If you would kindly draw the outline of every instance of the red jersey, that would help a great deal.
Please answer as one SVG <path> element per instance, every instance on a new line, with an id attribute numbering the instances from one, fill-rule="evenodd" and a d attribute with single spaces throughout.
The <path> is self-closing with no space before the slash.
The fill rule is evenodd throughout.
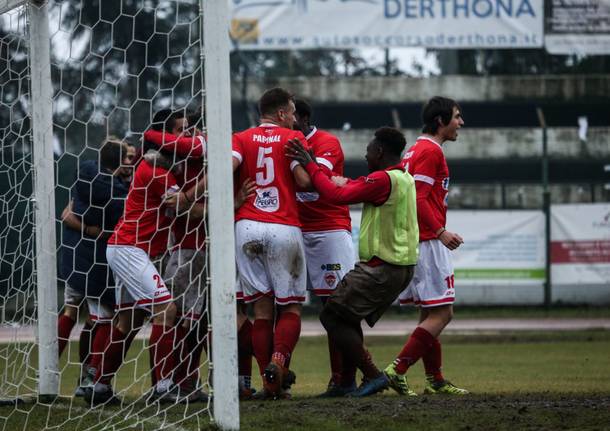
<path id="1" fill-rule="evenodd" d="M 270 223 L 300 226 L 296 198 L 296 187 L 292 171 L 299 164 L 285 156 L 285 146 L 289 139 L 298 138 L 306 145 L 306 140 L 301 132 L 296 131 L 271 124 L 262 124 L 259 126 L 234 134 L 232 143 L 233 149 L 233 157 L 240 162 L 238 171 L 239 178 L 237 184 L 242 184 L 248 178 L 254 179 L 257 187 L 254 196 L 250 197 L 237 211 L 235 215 L 235 221 L 246 219 Z"/>
<path id="2" fill-rule="evenodd" d="M 412 147 L 406 153 L 403 159 L 403 167 L 413 176 L 416 185 L 417 199 L 417 209 L 420 237 L 420 241 L 428 240 L 437 238 L 436 232 L 446 225 L 447 202 L 449 185 L 449 171 L 441 145 L 428 137 L 420 136 Z"/>
<path id="3" fill-rule="evenodd" d="M 297 192 L 298 209 L 303 232 L 313 232 L 339 230 L 346 230 L 351 231 L 351 220 L 348 206 L 335 204 L 328 200 L 321 198 L 318 192 Z M 344 156 L 338 139 L 333 134 L 314 128 L 306 137 L 308 143 L 313 150 L 316 161 L 325 173 L 330 176 L 344 176 Z"/>
<path id="4" fill-rule="evenodd" d="M 144 158 L 137 167 L 126 199 L 124 212 L 108 241 L 108 245 L 128 245 L 140 248 L 146 252 L 149 256 L 154 257 L 164 253 L 167 249 L 170 226 L 172 218 L 166 215 L 166 208 L 162 203 L 164 194 L 173 187 L 177 192 L 176 180 L 171 172 L 157 164 L 153 164 Z"/>

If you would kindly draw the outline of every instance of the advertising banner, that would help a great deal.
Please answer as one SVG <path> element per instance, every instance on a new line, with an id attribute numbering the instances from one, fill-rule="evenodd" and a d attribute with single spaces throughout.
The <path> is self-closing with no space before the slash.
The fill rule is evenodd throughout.
<path id="1" fill-rule="evenodd" d="M 375 47 L 420 47 L 444 49 L 459 48 L 530 48 L 543 46 L 543 0 L 229 0 L 231 15 L 231 33 L 235 49 L 247 50 L 300 49 L 334 48 L 339 49 Z"/>
<path id="2" fill-rule="evenodd" d="M 544 264 L 545 260 L 544 215 L 541 211 L 491 211 L 479 210 L 475 211 L 453 210 L 448 213 L 447 229 L 464 237 L 464 243 L 456 250 L 452 252 L 456 285 L 542 285 L 545 278 Z"/>
<path id="3" fill-rule="evenodd" d="M 552 285 L 598 284 L 610 286 L 610 204 L 606 203 L 599 204 L 555 205 L 551 206 L 551 261 Z"/>
<path id="4" fill-rule="evenodd" d="M 610 54 L 610 0 L 547 0 L 545 8 L 545 43 L 547 51 L 552 54 L 562 54 L 599 55 Z"/>

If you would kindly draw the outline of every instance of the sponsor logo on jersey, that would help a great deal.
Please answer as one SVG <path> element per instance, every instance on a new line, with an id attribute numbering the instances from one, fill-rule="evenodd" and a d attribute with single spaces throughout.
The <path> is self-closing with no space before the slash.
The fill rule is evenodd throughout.
<path id="1" fill-rule="evenodd" d="M 335 284 L 337 280 L 337 277 L 332 273 L 327 273 L 324 277 L 324 279 L 326 283 L 329 287 L 333 287 Z"/>
<path id="2" fill-rule="evenodd" d="M 410 151 L 406 152 L 403 158 L 403 160 L 408 159 L 412 157 L 414 153 L 414 151 Z"/>
<path id="3" fill-rule="evenodd" d="M 329 271 L 340 271 L 342 267 L 340 263 L 334 263 L 330 264 L 323 264 L 321 267 L 322 270 Z"/>
<path id="4" fill-rule="evenodd" d="M 442 180 L 442 187 L 444 190 L 448 190 L 449 189 L 449 185 L 450 179 L 451 178 L 447 177 Z"/>
<path id="5" fill-rule="evenodd" d="M 267 187 L 269 188 L 257 189 L 256 192 L 257 195 L 254 202 L 254 206 L 262 211 L 269 212 L 276 212 L 279 208 L 279 193 L 277 187 Z"/>
<path id="6" fill-rule="evenodd" d="M 282 137 L 278 135 L 266 136 L 254 134 L 252 137 L 253 142 L 263 143 L 265 143 L 263 144 L 280 142 L 281 138 Z"/>

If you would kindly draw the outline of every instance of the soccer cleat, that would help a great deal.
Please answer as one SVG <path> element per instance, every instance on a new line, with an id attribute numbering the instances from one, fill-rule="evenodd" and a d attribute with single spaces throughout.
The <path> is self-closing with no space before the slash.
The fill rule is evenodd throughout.
<path id="1" fill-rule="evenodd" d="M 399 395 L 408 396 L 417 396 L 417 393 L 410 389 L 408 384 L 406 375 L 397 373 L 394 364 L 389 364 L 383 372 L 386 376 L 389 382 L 389 386 L 396 391 Z"/>
<path id="2" fill-rule="evenodd" d="M 435 394 L 458 395 L 466 395 L 470 393 L 468 390 L 457 387 L 447 380 L 439 381 L 432 381 L 427 378 L 424 390 L 424 394 Z"/>
<path id="3" fill-rule="evenodd" d="M 94 386 L 89 386 L 85 388 L 85 392 L 84 397 L 85 401 L 91 406 L 95 406 L 103 404 L 106 405 L 116 405 L 121 403 L 120 399 L 114 395 L 112 388 L 108 385 L 98 384 Z"/>
<path id="4" fill-rule="evenodd" d="M 171 403 L 177 403 L 181 401 L 180 388 L 172 383 L 170 379 L 165 379 L 158 382 L 154 389 L 148 394 L 146 401 L 147 404 L 152 404 L 158 401 L 160 404 Z"/>
<path id="5" fill-rule="evenodd" d="M 358 388 L 355 381 L 351 385 L 345 386 L 340 385 L 330 381 L 326 391 L 321 394 L 317 395 L 316 398 L 330 398 L 343 397 L 357 390 Z"/>
<path id="6" fill-rule="evenodd" d="M 347 397 L 359 398 L 369 396 L 383 391 L 389 388 L 389 380 L 387 376 L 382 372 L 379 376 L 373 379 L 370 379 L 363 381 L 359 388 L 354 391 L 347 394 Z"/>
<path id="7" fill-rule="evenodd" d="M 287 376 L 288 378 L 288 370 L 285 369 L 285 367 L 275 361 L 272 360 L 268 365 L 264 371 L 264 388 L 267 393 L 273 397 L 277 397 L 279 396 L 284 385 L 284 381 Z"/>

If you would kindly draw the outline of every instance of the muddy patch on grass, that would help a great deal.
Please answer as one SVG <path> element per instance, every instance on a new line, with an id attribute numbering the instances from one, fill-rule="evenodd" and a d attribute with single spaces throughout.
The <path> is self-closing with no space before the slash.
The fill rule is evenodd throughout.
<path id="1" fill-rule="evenodd" d="M 458 397 L 421 396 L 411 399 L 400 398 L 396 396 L 376 396 L 360 400 L 342 399 L 322 400 L 310 398 L 297 398 L 291 401 L 256 403 L 242 403 L 242 430 L 259 429 L 264 425 L 267 431 L 286 429 L 287 420 L 291 429 L 307 429 L 390 430 L 431 429 L 432 423 L 435 430 L 511 430 L 531 429 L 554 430 L 560 429 L 597 430 L 608 429 L 610 425 L 610 395 L 553 395 L 541 393 L 517 395 L 481 395 Z"/>

